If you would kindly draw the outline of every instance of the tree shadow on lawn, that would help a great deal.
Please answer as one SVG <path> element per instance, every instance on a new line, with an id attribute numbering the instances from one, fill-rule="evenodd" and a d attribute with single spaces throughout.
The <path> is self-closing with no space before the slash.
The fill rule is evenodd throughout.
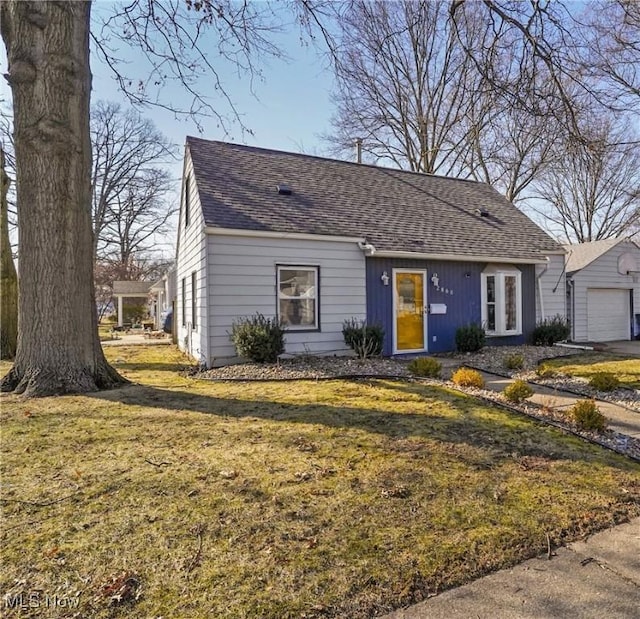
<path id="1" fill-rule="evenodd" d="M 114 390 L 85 394 L 90 397 L 129 405 L 212 415 L 222 418 L 255 419 L 277 422 L 311 425 L 315 424 L 337 429 L 353 429 L 386 436 L 390 439 L 390 450 L 394 442 L 406 439 L 418 439 L 466 445 L 489 452 L 492 461 L 528 456 L 556 460 L 587 461 L 604 461 L 619 468 L 628 470 L 636 468 L 633 463 L 616 454 L 606 451 L 537 421 L 468 396 L 433 387 L 407 383 L 387 381 L 383 383 L 368 381 L 355 381 L 359 384 L 379 385 L 404 394 L 417 395 L 425 399 L 416 401 L 416 408 L 425 402 L 432 403 L 427 412 L 401 412 L 351 406 L 338 406 L 318 403 L 296 404 L 271 400 L 249 400 L 220 397 L 143 385 L 133 385 Z M 438 414 L 434 407 L 440 401 L 449 414 Z"/>

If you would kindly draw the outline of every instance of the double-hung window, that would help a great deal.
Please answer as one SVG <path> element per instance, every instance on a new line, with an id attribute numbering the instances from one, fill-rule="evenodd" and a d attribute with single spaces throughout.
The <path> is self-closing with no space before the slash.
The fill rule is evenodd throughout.
<path id="1" fill-rule="evenodd" d="M 521 273 L 516 267 L 490 265 L 482 272 L 482 323 L 488 335 L 518 335 L 522 333 L 522 306 Z"/>
<path id="2" fill-rule="evenodd" d="M 299 266 L 279 265 L 277 269 L 277 298 L 278 316 L 281 323 L 291 330 L 319 330 L 319 298 L 318 294 L 319 266 Z"/>

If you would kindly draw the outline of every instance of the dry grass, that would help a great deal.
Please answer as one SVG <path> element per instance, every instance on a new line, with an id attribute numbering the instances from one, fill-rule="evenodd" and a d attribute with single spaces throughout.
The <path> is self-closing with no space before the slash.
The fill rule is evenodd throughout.
<path id="1" fill-rule="evenodd" d="M 564 374 L 589 378 L 593 375 L 602 372 L 608 372 L 614 374 L 620 381 L 622 386 L 640 390 L 640 359 L 635 358 L 631 359 L 604 353 L 588 353 L 576 357 L 558 358 L 545 361 L 544 365 Z"/>
<path id="2" fill-rule="evenodd" d="M 104 393 L 24 401 L 12 396 L 2 397 L 3 560 L 0 593 L 39 589 L 50 595 L 77 595 L 79 617 L 371 617 L 547 550 L 546 534 L 554 545 L 640 514 L 640 467 L 627 460 L 536 423 L 445 390 L 395 382 L 204 383 L 174 372 L 185 361 L 170 346 L 112 347 L 106 352 L 127 377 L 142 384 Z M 58 616 L 55 611 L 41 609 L 13 613 L 21 617 Z"/>

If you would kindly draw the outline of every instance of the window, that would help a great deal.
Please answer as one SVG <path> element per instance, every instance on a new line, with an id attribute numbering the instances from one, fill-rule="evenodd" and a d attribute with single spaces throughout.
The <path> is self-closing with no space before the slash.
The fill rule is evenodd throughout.
<path id="1" fill-rule="evenodd" d="M 278 317 L 289 330 L 319 330 L 319 307 L 318 290 L 319 268 L 304 266 L 277 266 L 277 275 Z"/>
<path id="2" fill-rule="evenodd" d="M 182 326 L 186 326 L 186 279 L 182 277 L 181 286 L 181 306 Z"/>
<path id="3" fill-rule="evenodd" d="M 190 176 L 188 173 L 185 177 L 184 188 L 184 202 L 185 224 L 185 228 L 189 226 L 190 212 L 190 193 L 189 188 L 190 180 Z"/>
<path id="4" fill-rule="evenodd" d="M 482 273 L 482 323 L 488 335 L 516 335 L 522 333 L 521 272 L 514 267 L 489 265 Z"/>
<path id="5" fill-rule="evenodd" d="M 197 275 L 195 271 L 191 275 L 191 289 L 192 293 L 191 304 L 192 328 L 194 331 L 197 327 L 197 293 L 196 289 L 197 283 Z"/>

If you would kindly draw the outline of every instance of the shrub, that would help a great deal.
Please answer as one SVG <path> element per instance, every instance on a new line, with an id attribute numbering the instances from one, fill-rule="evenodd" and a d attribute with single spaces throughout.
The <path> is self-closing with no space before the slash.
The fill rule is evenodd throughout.
<path id="1" fill-rule="evenodd" d="M 414 375 L 419 376 L 435 378 L 439 378 L 441 374 L 442 364 L 435 359 L 427 357 L 421 357 L 412 360 L 408 366 L 409 371 Z"/>
<path id="2" fill-rule="evenodd" d="M 570 328 L 566 319 L 559 314 L 550 319 L 545 319 L 537 324 L 532 335 L 532 343 L 537 346 L 552 345 L 556 342 L 567 340 L 570 334 Z"/>
<path id="3" fill-rule="evenodd" d="M 128 323 L 135 323 L 140 321 L 144 319 L 148 314 L 147 307 L 145 303 L 136 303 L 130 302 L 128 303 L 123 303 L 123 322 Z"/>
<path id="4" fill-rule="evenodd" d="M 478 371 L 464 367 L 460 367 L 451 377 L 452 382 L 460 386 L 482 388 L 484 387 L 484 380 L 482 376 Z"/>
<path id="5" fill-rule="evenodd" d="M 515 370 L 521 370 L 524 366 L 524 359 L 523 355 L 514 353 L 508 356 L 504 359 L 503 364 L 506 369 Z"/>
<path id="6" fill-rule="evenodd" d="M 543 363 L 536 368 L 536 373 L 538 377 L 543 378 L 551 378 L 557 375 L 558 373 L 555 368 L 547 364 Z"/>
<path id="7" fill-rule="evenodd" d="M 485 332 L 483 328 L 475 323 L 457 328 L 455 337 L 457 350 L 461 352 L 474 352 L 480 350 L 485 344 Z"/>
<path id="8" fill-rule="evenodd" d="M 516 380 L 505 388 L 503 391 L 504 396 L 510 401 L 515 403 L 519 403 L 532 396 L 533 394 L 533 390 L 524 380 Z"/>
<path id="9" fill-rule="evenodd" d="M 580 429 L 586 430 L 601 431 L 605 430 L 607 424 L 605 416 L 599 410 L 596 405 L 594 400 L 579 400 L 570 410 L 571 416 Z"/>
<path id="10" fill-rule="evenodd" d="M 383 347 L 384 331 L 382 327 L 378 325 L 368 325 L 365 321 L 361 321 L 355 318 L 343 321 L 343 330 L 342 330 L 344 341 L 356 354 L 358 358 L 363 359 L 373 356 L 379 356 L 382 352 Z"/>
<path id="11" fill-rule="evenodd" d="M 591 387 L 599 391 L 611 391 L 615 389 L 620 385 L 620 381 L 614 374 L 607 372 L 598 372 L 589 379 L 589 383 Z"/>
<path id="12" fill-rule="evenodd" d="M 284 352 L 284 337 L 285 329 L 276 319 L 267 318 L 258 313 L 251 317 L 245 317 L 233 322 L 232 327 L 231 339 L 236 349 L 238 355 L 258 363 L 273 363 L 277 361 L 279 355 Z"/>

